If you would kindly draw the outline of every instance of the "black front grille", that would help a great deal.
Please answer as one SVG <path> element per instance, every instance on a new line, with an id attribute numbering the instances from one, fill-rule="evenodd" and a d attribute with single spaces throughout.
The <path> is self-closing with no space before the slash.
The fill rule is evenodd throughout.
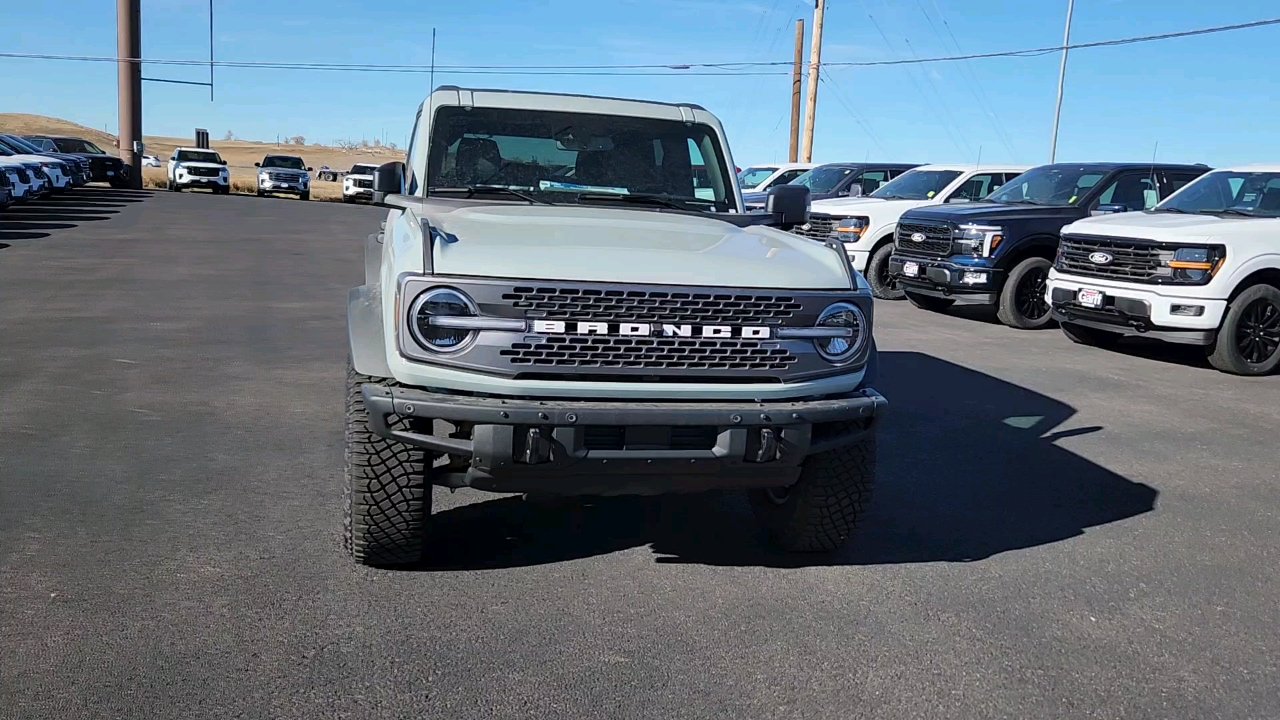
<path id="1" fill-rule="evenodd" d="M 829 238 L 833 233 L 838 222 L 837 218 L 816 216 L 811 215 L 809 220 L 806 224 L 796 227 L 791 230 L 792 233 L 806 237 L 822 240 Z"/>
<path id="2" fill-rule="evenodd" d="M 294 174 L 268 173 L 268 178 L 274 182 L 284 182 L 295 183 L 300 182 L 300 177 Z"/>
<path id="3" fill-rule="evenodd" d="M 515 366 L 598 369 L 707 370 L 720 371 L 785 370 L 798 359 L 776 342 L 739 339 L 647 338 L 554 335 L 538 338 L 538 342 L 519 342 L 499 352 Z"/>
<path id="4" fill-rule="evenodd" d="M 1060 242 L 1056 265 L 1060 272 L 1081 276 L 1143 282 L 1152 281 L 1161 267 L 1160 248 L 1150 241 L 1106 237 L 1066 236 Z M 1095 262 L 1103 259 L 1102 255 L 1111 256 L 1108 262 Z"/>
<path id="5" fill-rule="evenodd" d="M 951 240 L 952 236 L 951 228 L 944 224 L 936 224 L 905 222 L 900 222 L 896 228 L 895 243 L 897 249 L 908 253 L 912 253 L 945 256 L 951 255 L 952 244 Z"/>
<path id="6" fill-rule="evenodd" d="M 47 179 L 47 175 L 42 168 L 32 168 L 31 172 L 32 176 L 39 180 L 43 180 Z"/>
<path id="7" fill-rule="evenodd" d="M 354 179 L 353 182 L 353 186 L 359 188 L 368 189 L 372 189 L 373 183 L 371 179 Z"/>
<path id="8" fill-rule="evenodd" d="M 511 292 L 502 294 L 502 299 L 511 303 L 513 307 L 524 310 L 527 317 L 553 320 L 751 325 L 779 325 L 804 308 L 794 297 L 769 294 L 729 294 L 644 290 L 551 287 L 514 287 Z"/>
<path id="9" fill-rule="evenodd" d="M 15 168 L 15 174 L 17 177 L 19 182 L 23 184 L 30 184 L 32 181 L 31 176 L 25 168 Z"/>
<path id="10" fill-rule="evenodd" d="M 184 168 L 189 175 L 197 177 L 215 177 L 219 176 L 221 172 L 219 168 L 191 167 Z"/>
<path id="11" fill-rule="evenodd" d="M 0 187 L 7 188 L 12 187 L 12 182 L 10 176 L 8 172 L 0 172 Z"/>

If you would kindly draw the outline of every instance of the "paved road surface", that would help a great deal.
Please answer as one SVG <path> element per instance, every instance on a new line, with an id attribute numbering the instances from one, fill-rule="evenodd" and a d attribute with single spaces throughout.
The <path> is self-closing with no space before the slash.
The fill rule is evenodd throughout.
<path id="1" fill-rule="evenodd" d="M 1189 353 L 1137 347 L 1121 354 L 1071 346 L 1058 332 L 1015 332 L 979 318 L 933 315 L 896 303 L 878 308 L 884 392 L 893 404 L 882 433 L 879 495 L 857 541 L 838 557 L 790 557 L 769 549 L 740 498 L 621 499 L 559 507 L 531 506 L 517 499 L 437 491 L 438 547 L 433 561 L 412 572 L 354 568 L 338 548 L 345 292 L 362 278 L 360 239 L 377 226 L 379 210 L 293 201 L 94 190 L 58 203 L 0 214 L 0 716 L 20 718 L 616 718 L 1255 718 L 1280 716 L 1280 555 L 1277 429 L 1280 425 L 1280 378 L 1246 380 L 1218 375 Z"/>

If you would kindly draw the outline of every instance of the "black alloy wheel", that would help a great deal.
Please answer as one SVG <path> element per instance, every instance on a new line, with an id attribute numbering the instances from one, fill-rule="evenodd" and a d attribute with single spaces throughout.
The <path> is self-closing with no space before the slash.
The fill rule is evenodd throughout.
<path id="1" fill-rule="evenodd" d="M 1045 296 L 1049 271 L 1052 265 L 1050 261 L 1041 257 L 1032 257 L 1021 261 L 1010 272 L 997 303 L 997 317 L 1006 326 L 1022 329 L 1037 329 L 1045 327 L 1052 322 L 1051 307 Z"/>
<path id="2" fill-rule="evenodd" d="M 1263 297 L 1255 300 L 1244 308 L 1236 328 L 1235 341 L 1242 358 L 1251 364 L 1259 365 L 1272 358 L 1280 347 L 1280 307 L 1271 299 Z"/>
<path id="3" fill-rule="evenodd" d="M 1050 312 L 1050 307 L 1045 298 L 1045 293 L 1048 275 L 1047 269 L 1035 268 L 1028 272 L 1022 279 L 1015 291 L 1015 304 L 1020 314 L 1027 319 L 1034 320 L 1040 319 Z"/>

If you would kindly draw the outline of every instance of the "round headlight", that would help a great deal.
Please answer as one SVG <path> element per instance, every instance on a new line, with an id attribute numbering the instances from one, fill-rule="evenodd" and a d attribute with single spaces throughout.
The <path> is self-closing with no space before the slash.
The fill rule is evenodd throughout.
<path id="1" fill-rule="evenodd" d="M 461 292 L 449 288 L 442 287 L 429 289 L 417 297 L 410 309 L 409 325 L 416 342 L 426 349 L 443 353 L 457 352 L 471 343 L 476 335 L 476 331 L 444 327 L 432 323 L 432 317 L 446 317 L 475 316 L 478 312 L 473 301 Z"/>
<path id="2" fill-rule="evenodd" d="M 814 342 L 819 355 L 828 361 L 834 363 L 843 363 L 853 358 L 861 348 L 865 337 L 865 315 L 855 304 L 840 302 L 827 307 L 821 314 L 816 323 L 816 327 L 841 328 L 849 328 L 852 333 L 845 337 L 818 338 Z"/>

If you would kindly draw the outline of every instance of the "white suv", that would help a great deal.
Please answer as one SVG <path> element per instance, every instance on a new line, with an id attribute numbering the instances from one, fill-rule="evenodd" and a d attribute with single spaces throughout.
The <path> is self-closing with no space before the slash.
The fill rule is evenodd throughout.
<path id="1" fill-rule="evenodd" d="M 184 189 L 197 188 L 209 189 L 216 194 L 230 194 L 230 177 L 226 163 L 216 151 L 202 148 L 179 147 L 175 149 L 168 162 L 167 172 L 168 186 L 170 190 L 179 192 Z"/>
<path id="2" fill-rule="evenodd" d="M 1210 363 L 1220 371 L 1243 375 L 1264 375 L 1280 367 L 1280 163 L 1211 171 L 1192 182 L 1148 212 L 1105 215 L 1083 219 L 1065 227 L 1054 267 L 1049 276 L 1046 295 L 1066 335 L 1078 343 L 1101 346 L 1111 345 L 1122 336 L 1139 336 L 1205 347 Z"/>
<path id="3" fill-rule="evenodd" d="M 737 174 L 742 193 L 765 192 L 773 186 L 788 183 L 814 167 L 813 163 L 788 163 L 784 164 L 770 164 L 750 166 Z"/>
<path id="4" fill-rule="evenodd" d="M 1025 166 L 967 165 L 926 165 L 909 170 L 865 197 L 820 200 L 813 203 L 809 223 L 794 232 L 818 239 L 835 239 L 842 242 L 854 267 L 865 274 L 875 296 L 882 299 L 901 299 L 904 295 L 889 276 L 888 267 L 898 220 L 908 210 L 922 206 L 980 200 L 1030 168 Z"/>
<path id="5" fill-rule="evenodd" d="M 354 202 L 358 200 L 373 200 L 373 179 L 378 166 L 371 164 L 364 164 L 356 163 L 343 178 L 342 198 L 344 203 Z"/>

